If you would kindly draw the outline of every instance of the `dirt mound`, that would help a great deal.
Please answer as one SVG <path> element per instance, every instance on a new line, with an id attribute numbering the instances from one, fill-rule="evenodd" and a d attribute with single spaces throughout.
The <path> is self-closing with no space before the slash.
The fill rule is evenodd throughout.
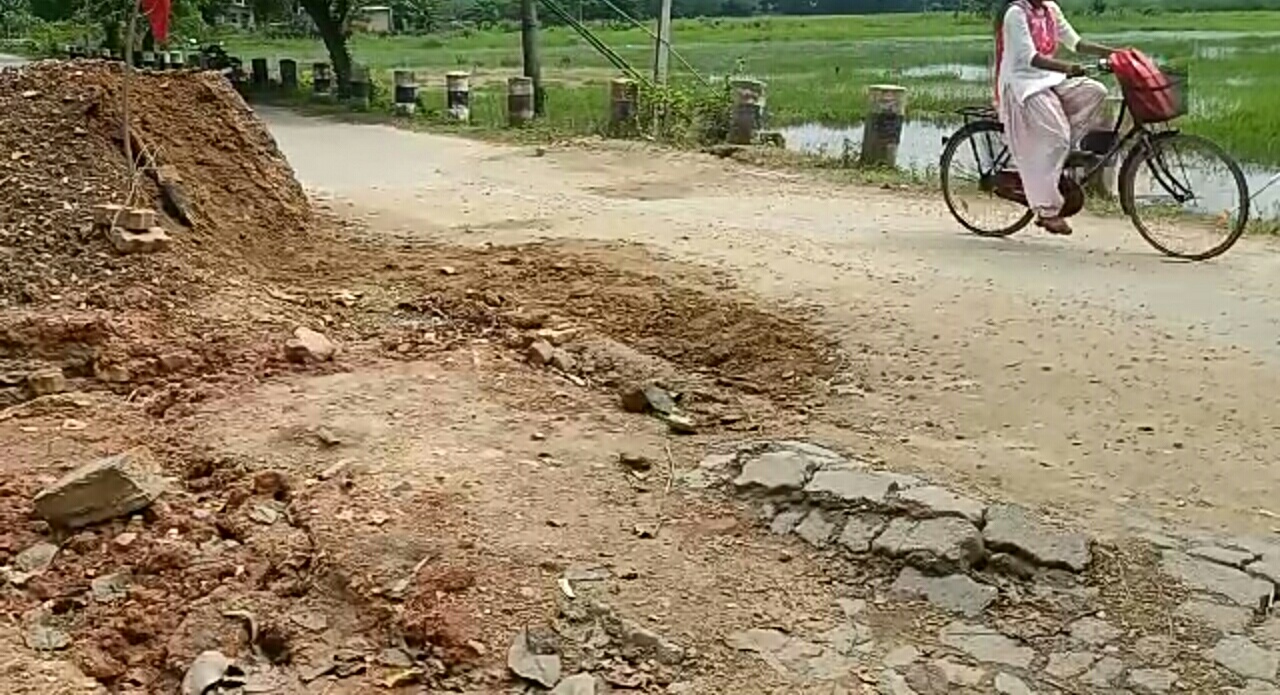
<path id="1" fill-rule="evenodd" d="M 194 286 L 219 276 L 221 268 L 256 264 L 277 253 L 283 241 L 303 231 L 311 218 L 307 198 L 267 130 L 225 80 L 215 72 L 136 73 L 128 86 L 133 142 L 145 174 L 131 179 L 124 151 L 121 115 L 124 72 L 119 64 L 94 61 L 47 61 L 0 72 L 0 223 L 0 257 L 8 270 L 0 280 L 0 305 L 33 304 L 111 307 L 122 287 L 145 288 L 150 299 L 162 305 L 203 290 Z M 149 257 L 115 256 L 105 236 L 92 227 L 91 207 L 106 202 L 165 210 L 161 223 L 175 239 L 172 252 Z M 181 196 L 163 196 L 159 179 Z"/>

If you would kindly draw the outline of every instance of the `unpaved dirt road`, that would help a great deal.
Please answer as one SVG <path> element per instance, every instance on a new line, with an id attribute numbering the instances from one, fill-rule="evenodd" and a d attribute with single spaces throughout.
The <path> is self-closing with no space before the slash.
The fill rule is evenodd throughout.
<path id="1" fill-rule="evenodd" d="M 1152 523 L 1200 525 L 1269 533 L 1277 521 L 1273 394 L 1280 392 L 1280 336 L 1273 297 L 1280 256 L 1267 242 L 1245 242 L 1219 262 L 1195 265 L 1165 262 L 1123 221 L 1083 218 L 1073 239 L 1053 239 L 1032 231 L 1003 242 L 963 235 L 937 200 L 909 193 L 839 186 L 802 174 L 754 169 L 706 156 L 670 153 L 622 143 L 534 150 L 369 126 L 339 124 L 263 109 L 273 132 L 304 184 L 339 210 L 365 216 L 375 232 L 437 241 L 505 244 L 545 237 L 637 241 L 670 256 L 725 268 L 745 287 L 776 303 L 821 306 L 821 328 L 839 339 L 852 357 L 846 369 L 855 383 L 821 406 L 812 433 L 884 460 L 894 468 L 917 471 L 988 494 L 1059 510 L 1104 532 Z"/>

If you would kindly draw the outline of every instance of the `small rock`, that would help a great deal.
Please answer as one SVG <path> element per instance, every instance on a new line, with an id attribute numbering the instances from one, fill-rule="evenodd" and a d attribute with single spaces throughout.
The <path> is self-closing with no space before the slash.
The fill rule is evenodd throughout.
<path id="1" fill-rule="evenodd" d="M 1163 550 L 1160 568 L 1164 573 L 1174 577 L 1190 588 L 1197 589 L 1225 597 L 1236 604 L 1252 610 L 1264 610 L 1270 603 L 1276 588 L 1271 582 L 1255 578 L 1239 570 L 1172 550 Z"/>
<path id="2" fill-rule="evenodd" d="M 654 384 L 630 387 L 621 392 L 621 402 L 625 411 L 635 413 L 643 413 L 653 411 L 662 414 L 672 414 L 676 409 L 676 404 L 671 395 L 664 389 Z"/>
<path id="3" fill-rule="evenodd" d="M 162 252 L 168 249 L 172 240 L 163 228 L 158 226 L 142 231 L 137 231 L 120 228 L 111 228 L 108 232 L 108 237 L 117 253 L 124 255 Z"/>
<path id="4" fill-rule="evenodd" d="M 57 627 L 40 622 L 36 622 L 30 626 L 26 635 L 26 643 L 29 648 L 38 651 L 57 651 L 65 649 L 71 645 L 71 638 L 65 631 Z"/>
<path id="5" fill-rule="evenodd" d="M 653 464 L 652 460 L 642 454 L 634 452 L 621 452 L 619 455 L 619 460 L 623 465 L 632 470 L 643 472 L 651 469 Z"/>
<path id="6" fill-rule="evenodd" d="M 389 689 L 395 689 L 416 684 L 421 683 L 425 675 L 424 672 L 416 668 L 407 668 L 392 673 L 385 677 L 382 682 L 384 686 Z"/>
<path id="7" fill-rule="evenodd" d="M 806 510 L 801 509 L 780 512 L 770 521 L 770 532 L 781 536 L 794 531 L 807 514 Z"/>
<path id="8" fill-rule="evenodd" d="M 981 662 L 1000 664 L 1017 668 L 1027 668 L 1035 658 L 1034 650 L 984 625 L 973 625 L 958 621 L 950 624 L 941 630 L 939 636 L 942 643 L 967 654 Z"/>
<path id="9" fill-rule="evenodd" d="M 554 368 L 566 373 L 575 373 L 578 368 L 578 362 L 576 357 L 572 354 L 561 348 L 555 348 L 548 363 Z"/>
<path id="10" fill-rule="evenodd" d="M 105 383 L 121 384 L 130 382 L 132 378 L 131 373 L 128 368 L 123 365 L 111 363 L 97 362 L 94 366 L 94 370 L 95 378 Z"/>
<path id="11" fill-rule="evenodd" d="M 314 632 L 320 632 L 327 628 L 327 617 L 322 612 L 311 610 L 302 610 L 289 614 L 290 620 L 297 625 L 307 630 Z"/>
<path id="12" fill-rule="evenodd" d="M 865 553 L 870 552 L 873 541 L 883 530 L 887 522 L 885 517 L 874 514 L 849 515 L 838 541 L 839 543 L 853 553 Z"/>
<path id="13" fill-rule="evenodd" d="M 440 267 L 439 270 L 440 273 L 447 276 L 454 276 L 458 274 L 456 267 L 446 265 Z"/>
<path id="14" fill-rule="evenodd" d="M 90 583 L 94 600 L 103 603 L 110 603 L 123 598 L 127 596 L 132 577 L 129 572 L 118 572 L 94 578 Z"/>
<path id="15" fill-rule="evenodd" d="M 913 515 L 928 518 L 943 516 L 956 516 L 967 519 L 975 524 L 981 524 L 986 513 L 986 505 L 976 500 L 962 496 L 946 488 L 928 485 L 908 488 L 895 493 L 894 500 Z"/>
<path id="16" fill-rule="evenodd" d="M 1121 635 L 1121 631 L 1102 620 L 1091 616 L 1081 618 L 1070 625 L 1069 631 L 1072 638 L 1090 645 L 1099 646 L 1115 640 Z"/>
<path id="17" fill-rule="evenodd" d="M 987 510 L 983 536 L 985 541 L 993 550 L 1004 550 L 1020 554 L 1043 566 L 1062 568 L 1081 573 L 1087 568 L 1091 560 L 1088 537 L 1081 534 L 1061 531 L 1048 526 L 1035 519 L 1028 510 L 1012 505 L 993 505 Z"/>
<path id="18" fill-rule="evenodd" d="M 293 338 L 286 342 L 285 355 L 288 360 L 295 363 L 304 364 L 314 362 L 323 362 L 332 360 L 338 350 L 337 345 L 324 335 L 318 332 L 305 327 L 300 327 L 295 330 Z"/>
<path id="19" fill-rule="evenodd" d="M 129 452 L 95 461 L 80 467 L 35 496 L 34 503 L 37 514 L 53 527 L 76 528 L 130 514 L 148 506 L 162 493 L 164 482 L 146 449 L 136 449 Z"/>
<path id="20" fill-rule="evenodd" d="M 744 465 L 740 474 L 733 482 L 738 489 L 759 488 L 766 492 L 788 492 L 800 490 L 818 464 L 811 459 L 789 451 L 772 451 L 749 461 Z"/>
<path id="21" fill-rule="evenodd" d="M 1004 672 L 997 674 L 994 684 L 996 691 L 1002 695 L 1033 695 L 1033 691 L 1020 678 Z"/>
<path id="22" fill-rule="evenodd" d="M 526 352 L 526 360 L 531 364 L 535 366 L 541 366 L 550 363 L 555 353 L 555 348 L 548 342 L 544 340 L 538 340 L 531 343 Z"/>
<path id="23" fill-rule="evenodd" d="M 1206 625 L 1224 634 L 1240 633 L 1251 622 L 1253 613 L 1250 609 L 1234 606 L 1228 606 L 1209 601 L 1196 599 L 1190 599 L 1178 607 L 1177 614 Z"/>
<path id="24" fill-rule="evenodd" d="M 215 685 L 221 682 L 231 666 L 231 661 L 222 653 L 215 651 L 205 651 L 198 656 L 188 670 L 183 679 L 181 686 L 181 695 L 202 695 L 213 691 Z"/>
<path id="25" fill-rule="evenodd" d="M 805 488 L 805 493 L 816 501 L 867 507 L 884 507 L 890 492 L 898 490 L 900 485 L 900 479 L 895 475 L 851 468 L 823 470 L 816 473 Z"/>
<path id="26" fill-rule="evenodd" d="M 124 548 L 128 548 L 137 539 L 137 534 L 133 532 L 123 532 L 114 538 L 113 542 L 117 547 Z"/>
<path id="27" fill-rule="evenodd" d="M 1161 693 L 1170 691 L 1174 686 L 1177 680 L 1176 674 L 1166 669 L 1137 669 L 1130 672 L 1128 679 L 1128 686 L 1140 693 Z"/>
<path id="28" fill-rule="evenodd" d="M 937 578 L 924 576 L 913 567 L 905 567 L 890 588 L 890 594 L 915 598 L 922 597 L 941 609 L 962 614 L 969 617 L 977 616 L 994 601 L 999 591 L 994 587 L 979 583 L 965 575 L 958 574 Z"/>
<path id="29" fill-rule="evenodd" d="M 1209 655 L 1212 660 L 1242 677 L 1270 681 L 1274 680 L 1277 670 L 1280 666 L 1280 655 L 1262 648 L 1247 638 L 1240 636 L 1227 636 L 1220 640 L 1210 651 Z"/>
<path id="30" fill-rule="evenodd" d="M 565 678 L 551 691 L 551 695 L 594 695 L 599 692 L 597 679 L 592 674 L 583 672 Z"/>
<path id="31" fill-rule="evenodd" d="M 965 687 L 976 687 L 986 678 L 986 672 L 982 669 L 956 663 L 948 659 L 939 659 L 931 662 L 944 676 L 949 684 Z"/>
<path id="32" fill-rule="evenodd" d="M 950 516 L 935 519 L 917 520 L 895 517 L 872 544 L 873 551 L 885 555 L 904 558 L 908 564 L 932 573 L 942 573 L 966 570 L 981 560 L 984 552 L 981 534 L 970 522 Z"/>
<path id="33" fill-rule="evenodd" d="M 1035 566 L 1023 558 L 1007 553 L 994 553 L 987 559 L 986 568 L 994 572 L 1024 580 L 1030 580 L 1034 578 L 1036 571 Z"/>
<path id="34" fill-rule="evenodd" d="M 249 512 L 248 516 L 251 520 L 264 525 L 273 525 L 279 520 L 280 512 L 270 506 L 264 505 L 254 505 Z"/>
<path id="35" fill-rule="evenodd" d="M 34 397 L 38 397 L 60 393 L 66 390 L 66 379 L 61 369 L 47 369 L 29 374 L 26 379 L 27 388 Z"/>
<path id="36" fill-rule="evenodd" d="M 1123 674 L 1125 669 L 1124 663 L 1117 658 L 1108 656 L 1103 658 L 1094 664 L 1092 668 L 1081 677 L 1081 681 L 1099 688 L 1108 688 L 1115 684 Z"/>
<path id="37" fill-rule="evenodd" d="M 673 413 L 665 416 L 668 428 L 673 434 L 689 435 L 696 434 L 696 426 L 693 420 L 689 417 L 682 414 Z"/>
<path id="38" fill-rule="evenodd" d="M 508 652 L 507 664 L 511 671 L 523 678 L 537 683 L 547 688 L 551 688 L 560 680 L 561 660 L 559 655 L 549 643 L 532 635 L 527 629 L 521 629 L 514 637 Z"/>
<path id="39" fill-rule="evenodd" d="M 1065 679 L 1073 678 L 1082 674 L 1090 669 L 1097 659 L 1095 654 L 1087 652 L 1067 652 L 1050 654 L 1047 666 L 1045 668 L 1045 672 L 1054 678 Z"/>
<path id="40" fill-rule="evenodd" d="M 384 649 L 379 654 L 377 660 L 379 664 L 388 667 L 406 669 L 414 666 L 414 660 L 405 650 L 393 647 Z"/>
<path id="41" fill-rule="evenodd" d="M 31 575 L 35 575 L 43 572 L 51 565 L 59 550 L 59 546 L 46 542 L 39 542 L 18 554 L 14 559 L 13 564 L 19 571 Z"/>
<path id="42" fill-rule="evenodd" d="M 814 510 L 809 512 L 795 530 L 796 534 L 812 546 L 819 548 L 824 547 L 830 540 L 835 531 L 837 522 L 832 521 L 827 519 L 821 510 Z"/>
<path id="43" fill-rule="evenodd" d="M 886 667 L 893 668 L 900 668 L 905 667 L 917 661 L 920 657 L 920 652 L 916 647 L 909 645 L 905 645 L 894 648 L 883 658 L 883 663 Z"/>
<path id="44" fill-rule="evenodd" d="M 1192 556 L 1209 560 L 1221 564 L 1241 568 L 1256 559 L 1257 555 L 1249 551 L 1229 549 L 1216 546 L 1200 546 L 1189 549 L 1187 553 Z"/>
<path id="45" fill-rule="evenodd" d="M 180 352 L 171 352 L 162 355 L 158 358 L 158 362 L 165 371 L 171 373 L 181 372 L 190 367 L 192 363 L 192 358 L 188 353 Z"/>

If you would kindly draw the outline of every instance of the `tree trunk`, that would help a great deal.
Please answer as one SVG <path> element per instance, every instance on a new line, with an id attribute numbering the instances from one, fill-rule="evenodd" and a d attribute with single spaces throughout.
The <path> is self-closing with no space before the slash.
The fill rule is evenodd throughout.
<path id="1" fill-rule="evenodd" d="M 347 98 L 350 94 L 350 86 L 352 67 L 352 59 L 348 45 L 345 17 L 336 17 L 331 10 L 328 0 L 302 0 L 302 7 L 312 20 L 327 49 L 337 85 L 338 98 Z"/>

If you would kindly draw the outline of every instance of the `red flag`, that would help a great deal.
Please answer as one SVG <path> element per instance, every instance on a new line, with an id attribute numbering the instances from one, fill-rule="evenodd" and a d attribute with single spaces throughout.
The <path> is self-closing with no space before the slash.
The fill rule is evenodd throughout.
<path id="1" fill-rule="evenodd" d="M 171 0 L 140 0 L 140 7 L 147 16 L 150 22 L 154 39 L 158 42 L 164 42 L 167 37 L 171 4 Z"/>

